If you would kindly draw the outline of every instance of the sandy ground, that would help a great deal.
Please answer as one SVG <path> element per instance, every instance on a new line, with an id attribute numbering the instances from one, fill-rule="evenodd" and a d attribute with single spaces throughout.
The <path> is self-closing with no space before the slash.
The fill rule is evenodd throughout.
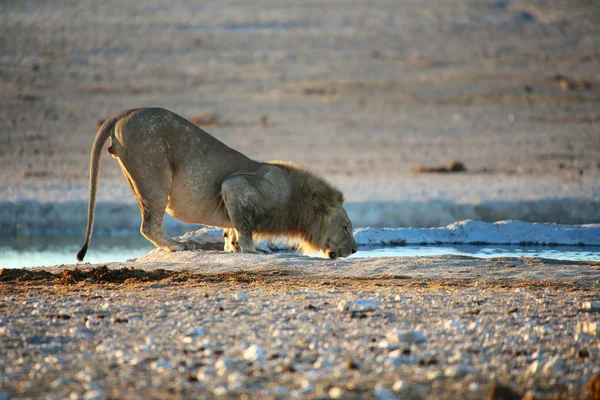
<path id="1" fill-rule="evenodd" d="M 59 398 L 193 397 L 258 398 L 430 398 L 555 399 L 598 398 L 600 379 L 600 263 L 553 262 L 533 259 L 480 260 L 466 257 L 402 258 L 330 262 L 287 256 L 226 255 L 208 252 L 182 252 L 151 261 L 74 268 L 6 269 L 1 271 L 2 316 L 0 320 L 0 344 L 4 350 L 0 360 L 0 396 Z"/>
<path id="2" fill-rule="evenodd" d="M 367 226 L 438 226 L 469 218 L 486 220 L 519 219 L 542 222 L 583 223 L 599 222 L 600 186 L 600 115 L 597 108 L 600 97 L 599 8 L 594 2 L 526 1 L 439 1 L 426 3 L 389 1 L 336 3 L 212 2 L 194 3 L 176 0 L 167 7 L 158 2 L 4 2 L 0 14 L 0 170 L 0 199 L 3 203 L 2 232 L 6 235 L 44 234 L 33 222 L 23 227 L 9 217 L 17 212 L 26 217 L 39 211 L 35 206 L 21 204 L 28 199 L 45 204 L 39 225 L 68 206 L 73 229 L 84 225 L 89 151 L 97 128 L 95 123 L 121 110 L 141 106 L 162 106 L 189 118 L 203 117 L 205 129 L 226 143 L 256 159 L 285 159 L 308 165 L 340 187 L 354 206 L 352 216 Z M 115 161 L 106 156 L 102 169 L 98 223 L 112 224 L 135 211 L 131 194 Z M 460 174 L 411 174 L 415 167 L 446 165 L 455 159 L 463 163 L 469 172 Z M 372 215 L 381 206 L 408 211 L 400 217 Z M 109 215 L 125 203 L 131 206 L 113 220 Z M 569 201 L 552 205 L 557 199 Z"/>
<path id="3" fill-rule="evenodd" d="M 572 224 L 600 222 L 600 115 L 598 111 L 600 88 L 600 8 L 594 1 L 497 1 L 361 2 L 172 2 L 126 1 L 4 1 L 0 7 L 0 227 L 2 236 L 77 233 L 84 228 L 89 152 L 99 121 L 121 110 L 141 106 L 162 106 L 188 118 L 202 118 L 205 129 L 229 145 L 256 159 L 286 159 L 307 165 L 343 189 L 359 225 L 398 226 L 440 226 L 465 218 L 496 220 L 512 218 Z M 481 261 L 462 258 L 431 258 L 329 263 L 281 256 L 242 256 L 187 252 L 170 260 L 109 264 L 109 268 L 134 267 L 114 274 L 100 266 L 87 272 L 61 272 L 76 266 L 57 266 L 45 273 L 2 270 L 0 277 L 0 398 L 24 397 L 71 398 L 236 396 L 250 398 L 326 397 L 483 398 L 509 384 L 512 398 L 593 398 L 599 371 L 598 313 L 583 306 L 599 300 L 597 264 L 520 260 Z M 131 232 L 139 224 L 136 206 L 116 163 L 106 157 L 102 169 L 97 233 Z M 447 165 L 454 159 L 465 164 L 467 173 L 411 173 L 412 168 Z M 339 305 L 348 299 L 361 300 L 373 309 L 352 312 Z M 398 334 L 398 329 L 414 332 L 412 337 Z M 147 272 L 156 267 L 176 272 Z"/>

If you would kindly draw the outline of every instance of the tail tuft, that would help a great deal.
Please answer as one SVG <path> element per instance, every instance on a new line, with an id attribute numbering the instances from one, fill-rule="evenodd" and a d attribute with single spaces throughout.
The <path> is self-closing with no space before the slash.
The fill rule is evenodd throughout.
<path id="1" fill-rule="evenodd" d="M 77 259 L 79 262 L 83 261 L 84 258 L 88 247 L 86 243 L 82 248 L 77 254 Z"/>

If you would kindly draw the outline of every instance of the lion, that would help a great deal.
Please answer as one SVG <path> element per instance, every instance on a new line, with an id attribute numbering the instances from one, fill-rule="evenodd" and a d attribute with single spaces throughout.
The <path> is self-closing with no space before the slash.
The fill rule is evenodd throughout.
<path id="1" fill-rule="evenodd" d="M 154 245 L 168 251 L 192 250 L 199 248 L 197 243 L 189 241 L 177 241 L 163 233 L 163 220 L 165 212 L 183 222 L 224 228 L 225 252 L 257 253 L 254 240 L 277 237 L 296 242 L 305 253 L 320 251 L 329 258 L 347 257 L 357 251 L 357 246 L 352 233 L 352 224 L 343 206 L 344 198 L 340 191 L 302 167 L 289 162 L 257 162 L 229 147 L 186 119 L 168 110 L 157 108 L 139 108 L 123 111 L 106 120 L 99 129 L 92 147 L 90 163 L 89 201 L 84 245 L 77 255 L 77 260 L 82 261 L 88 249 L 93 228 L 99 169 L 102 150 L 110 138 L 108 152 L 117 159 L 137 201 L 142 219 L 140 231 Z"/>

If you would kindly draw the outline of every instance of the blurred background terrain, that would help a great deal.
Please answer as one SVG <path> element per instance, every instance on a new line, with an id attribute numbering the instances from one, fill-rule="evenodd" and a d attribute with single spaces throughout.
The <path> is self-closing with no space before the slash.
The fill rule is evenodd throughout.
<path id="1" fill-rule="evenodd" d="M 510 218 L 541 222 L 582 223 L 600 222 L 600 5 L 595 1 L 480 0 L 386 1 L 183 1 L 120 1 L 3 1 L 0 7 L 0 227 L 1 235 L 82 234 L 85 227 L 89 152 L 100 121 L 125 108 L 161 106 L 192 120 L 220 140 L 257 160 L 284 159 L 304 164 L 345 191 L 349 212 L 356 226 L 436 226 L 467 218 L 493 221 Z M 139 212 L 117 163 L 105 153 L 102 165 L 96 234 L 107 235 L 139 227 Z"/>

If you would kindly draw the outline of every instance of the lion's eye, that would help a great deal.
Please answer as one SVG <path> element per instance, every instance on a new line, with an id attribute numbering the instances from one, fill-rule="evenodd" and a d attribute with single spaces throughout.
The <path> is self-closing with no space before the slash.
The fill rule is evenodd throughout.
<path id="1" fill-rule="evenodd" d="M 349 230 L 347 226 L 344 226 L 344 231 L 347 235 L 349 232 Z"/>

